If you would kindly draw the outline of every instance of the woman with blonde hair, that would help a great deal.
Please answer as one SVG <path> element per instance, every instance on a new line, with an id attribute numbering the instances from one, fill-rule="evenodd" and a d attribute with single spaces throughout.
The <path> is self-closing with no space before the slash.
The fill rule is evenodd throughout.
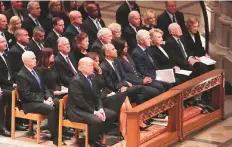
<path id="1" fill-rule="evenodd" d="M 156 20 L 156 15 L 154 11 L 152 10 L 148 10 L 144 13 L 143 18 L 144 22 L 143 20 L 144 23 L 142 29 L 144 29 L 148 31 L 152 29 L 152 28 L 156 28 L 156 23 L 157 25 Z"/>
<path id="2" fill-rule="evenodd" d="M 22 27 L 22 23 L 20 18 L 18 16 L 14 16 L 12 17 L 11 17 L 10 21 L 9 21 L 7 33 L 8 43 L 8 47 L 11 48 L 16 42 L 16 40 L 14 36 L 15 31 L 21 28 Z"/>
<path id="3" fill-rule="evenodd" d="M 111 23 L 108 27 L 108 29 L 110 29 L 112 33 L 112 39 L 117 39 L 121 38 L 121 33 L 122 35 L 121 29 L 121 25 L 117 23 Z"/>

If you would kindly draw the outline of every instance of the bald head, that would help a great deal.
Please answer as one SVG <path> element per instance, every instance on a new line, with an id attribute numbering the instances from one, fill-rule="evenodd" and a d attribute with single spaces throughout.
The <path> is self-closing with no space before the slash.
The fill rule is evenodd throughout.
<path id="1" fill-rule="evenodd" d="M 80 12 L 76 10 L 72 11 L 69 13 L 69 18 L 72 24 L 77 26 L 78 25 L 82 24 L 82 16 Z"/>
<path id="2" fill-rule="evenodd" d="M 93 69 L 93 60 L 91 58 L 87 57 L 84 57 L 80 59 L 78 63 L 78 70 L 82 72 L 82 74 L 86 75 L 87 76 L 92 75 L 94 70 Z"/>
<path id="3" fill-rule="evenodd" d="M 2 31 L 6 29 L 7 27 L 7 19 L 5 15 L 1 14 L 0 15 L 0 30 Z"/>
<path id="4" fill-rule="evenodd" d="M 36 58 L 33 52 L 31 51 L 25 51 L 22 55 L 22 60 L 24 64 L 24 66 L 29 67 L 27 68 L 33 69 L 36 65 Z"/>
<path id="5" fill-rule="evenodd" d="M 182 31 L 179 25 L 180 24 L 175 23 L 171 23 L 168 28 L 169 32 L 172 36 L 174 36 L 178 38 L 181 36 L 182 36 Z"/>
<path id="6" fill-rule="evenodd" d="M 140 15 L 138 11 L 131 11 L 128 16 L 128 20 L 130 24 L 132 24 L 135 28 L 136 26 L 136 28 L 140 26 Z"/>

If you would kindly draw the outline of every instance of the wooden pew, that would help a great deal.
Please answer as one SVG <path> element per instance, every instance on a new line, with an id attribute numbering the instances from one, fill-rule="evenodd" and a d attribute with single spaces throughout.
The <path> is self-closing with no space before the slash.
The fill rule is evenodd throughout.
<path id="1" fill-rule="evenodd" d="M 212 90 L 212 106 L 214 107 L 215 111 L 211 113 L 205 114 L 201 114 L 189 120 L 185 121 L 183 119 L 183 109 L 181 112 L 181 118 L 180 116 L 181 124 L 181 133 L 183 137 L 183 138 L 180 138 L 182 140 L 184 137 L 195 131 L 196 131 L 210 124 L 223 118 L 224 112 L 224 71 L 220 69 L 216 69 L 216 70 L 211 71 L 196 78 L 177 86 L 172 88 L 171 90 L 177 90 L 182 92 L 179 94 L 181 98 L 181 105 L 183 105 L 184 100 L 188 99 L 210 89 Z"/>
<path id="2" fill-rule="evenodd" d="M 220 69 L 216 69 L 198 77 L 184 83 L 175 87 L 164 93 L 134 108 L 127 112 L 127 136 L 126 147 L 155 147 L 168 146 L 178 141 L 179 140 L 183 140 L 185 136 L 206 126 L 214 122 L 223 118 L 224 110 L 224 71 Z M 206 114 L 200 114 L 193 118 L 187 121 L 183 121 L 183 116 L 184 110 L 183 105 L 183 101 L 187 99 L 197 95 L 212 88 L 212 106 L 216 109 L 214 112 Z M 141 142 L 141 133 L 138 126 L 140 121 L 146 120 L 166 110 L 168 111 L 169 118 L 167 127 L 165 130 L 165 132 L 153 138 L 151 138 L 144 142 Z"/>

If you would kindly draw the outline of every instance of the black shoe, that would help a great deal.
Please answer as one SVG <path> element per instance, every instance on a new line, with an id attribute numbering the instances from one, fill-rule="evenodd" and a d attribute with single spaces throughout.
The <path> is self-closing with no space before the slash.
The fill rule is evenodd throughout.
<path id="1" fill-rule="evenodd" d="M 63 133 L 64 137 L 65 136 L 71 137 L 75 135 L 75 133 L 71 131 L 67 130 L 64 130 Z"/>
<path id="2" fill-rule="evenodd" d="M 2 128 L 0 131 L 0 135 L 7 137 L 11 137 L 11 132 L 6 129 L 7 128 Z"/>
<path id="3" fill-rule="evenodd" d="M 107 147 L 107 145 L 103 144 L 99 141 L 90 141 L 91 142 L 89 143 L 95 147 Z"/>
<path id="4" fill-rule="evenodd" d="M 71 138 L 72 137 L 68 136 L 63 135 L 62 138 L 62 140 L 71 140 Z"/>
<path id="5" fill-rule="evenodd" d="M 21 125 L 17 124 L 15 126 L 16 130 L 22 131 L 26 131 L 27 129 L 28 128 Z"/>
<path id="6" fill-rule="evenodd" d="M 53 144 L 57 146 L 58 146 L 58 140 L 56 138 L 54 141 L 53 139 Z M 63 146 L 67 146 L 65 145 L 67 144 L 62 141 L 61 145 Z"/>
<path id="7" fill-rule="evenodd" d="M 150 124 L 151 125 L 147 125 L 144 127 L 143 127 L 140 126 L 139 129 L 140 127 L 140 131 L 147 131 L 147 129 L 152 125 Z"/>

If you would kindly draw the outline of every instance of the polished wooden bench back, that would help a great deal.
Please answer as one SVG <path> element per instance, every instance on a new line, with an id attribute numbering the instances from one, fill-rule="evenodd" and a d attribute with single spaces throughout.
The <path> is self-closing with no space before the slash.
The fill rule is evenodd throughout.
<path id="1" fill-rule="evenodd" d="M 133 108 L 127 112 L 127 121 L 128 125 L 127 130 L 127 138 L 126 147 L 153 147 L 168 146 L 174 143 L 179 140 L 181 140 L 187 135 L 211 123 L 223 118 L 224 110 L 224 71 L 220 69 L 216 69 L 184 83 L 179 85 L 160 95 L 138 106 Z M 216 111 L 208 114 L 201 114 L 187 121 L 183 121 L 183 112 L 184 110 L 183 105 L 183 101 L 187 99 L 197 95 L 212 88 L 212 104 Z M 141 136 L 139 128 L 139 122 L 143 121 L 155 116 L 160 113 L 168 110 L 169 119 L 167 128 L 164 133 L 161 134 L 144 142 L 140 143 Z"/>

